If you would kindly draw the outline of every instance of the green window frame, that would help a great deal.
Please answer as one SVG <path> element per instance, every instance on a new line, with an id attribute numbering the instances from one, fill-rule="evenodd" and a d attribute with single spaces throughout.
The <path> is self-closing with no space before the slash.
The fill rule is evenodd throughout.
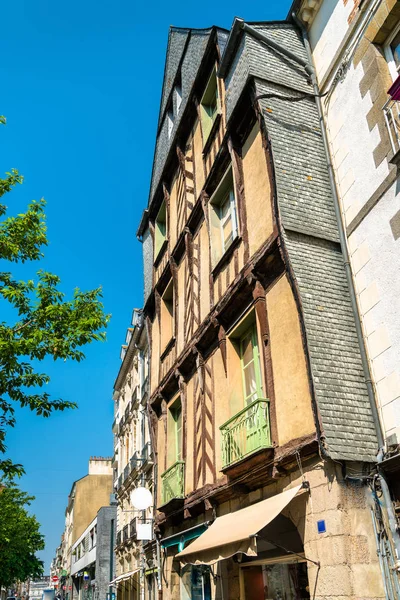
<path id="1" fill-rule="evenodd" d="M 239 349 L 241 365 L 244 400 L 245 407 L 258 399 L 263 398 L 263 388 L 261 372 L 260 357 L 258 344 L 256 323 L 253 323 L 240 338 L 239 343 Z"/>
<path id="2" fill-rule="evenodd" d="M 174 404 L 170 407 L 168 416 L 170 423 L 169 423 L 167 444 L 170 451 L 169 456 L 169 461 L 170 465 L 182 460 L 182 406 L 180 398 L 173 403 Z"/>
<path id="3" fill-rule="evenodd" d="M 211 237 L 212 262 L 214 266 L 239 236 L 236 201 L 235 188 L 232 168 L 231 164 L 226 171 L 211 198 L 209 205 L 210 209 Z"/>
<path id="4" fill-rule="evenodd" d="M 201 100 L 200 105 L 200 113 L 203 136 L 203 145 L 205 145 L 211 132 L 215 120 L 220 111 L 220 103 L 216 72 L 216 68 L 214 67 Z"/>

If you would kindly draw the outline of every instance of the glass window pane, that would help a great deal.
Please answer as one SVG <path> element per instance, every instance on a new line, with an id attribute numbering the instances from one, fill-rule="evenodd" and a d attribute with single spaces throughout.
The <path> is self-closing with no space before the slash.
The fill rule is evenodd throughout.
<path id="1" fill-rule="evenodd" d="M 244 378 L 245 394 L 245 398 L 247 401 L 250 397 L 250 402 L 257 398 L 257 385 L 255 369 L 255 362 L 253 361 L 247 365 L 243 370 Z"/>
<path id="2" fill-rule="evenodd" d="M 232 224 L 230 219 L 228 220 L 227 220 L 223 226 L 223 241 L 224 249 L 227 249 L 233 240 Z"/>
<path id="3" fill-rule="evenodd" d="M 253 329 L 251 328 L 245 335 L 242 339 L 241 344 L 241 356 L 244 366 L 254 359 L 253 350 Z"/>
<path id="4" fill-rule="evenodd" d="M 225 219 L 229 213 L 230 216 L 230 203 L 229 196 L 227 196 L 225 200 L 221 203 L 220 208 L 220 217 L 221 221 Z"/>

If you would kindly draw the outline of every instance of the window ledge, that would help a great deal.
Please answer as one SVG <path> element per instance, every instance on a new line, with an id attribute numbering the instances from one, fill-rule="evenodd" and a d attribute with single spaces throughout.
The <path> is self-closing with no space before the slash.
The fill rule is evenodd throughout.
<path id="1" fill-rule="evenodd" d="M 234 250 L 239 246 L 242 240 L 241 236 L 237 236 L 232 242 L 228 249 L 224 253 L 212 269 L 212 275 L 214 279 L 217 276 L 225 264 L 228 262 L 232 255 Z"/>
<path id="2" fill-rule="evenodd" d="M 166 346 L 161 355 L 160 356 L 160 361 L 162 361 L 165 359 L 169 352 L 175 344 L 176 340 L 177 339 L 173 336 L 166 345 Z"/>
<path id="3" fill-rule="evenodd" d="M 203 154 L 203 158 L 207 154 L 211 146 L 216 131 L 220 123 L 222 117 L 222 113 L 221 110 L 219 110 L 214 120 L 213 124 L 205 142 L 204 141 Z"/>
<path id="4" fill-rule="evenodd" d="M 166 238 L 161 246 L 161 247 L 157 255 L 154 260 L 154 262 L 153 264 L 156 269 L 159 265 L 163 256 L 168 245 L 168 239 Z"/>

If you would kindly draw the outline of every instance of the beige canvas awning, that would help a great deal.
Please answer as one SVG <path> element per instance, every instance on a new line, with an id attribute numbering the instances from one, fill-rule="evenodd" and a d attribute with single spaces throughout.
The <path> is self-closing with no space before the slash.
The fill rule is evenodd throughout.
<path id="1" fill-rule="evenodd" d="M 114 585 L 127 580 L 133 575 L 140 571 L 140 568 L 136 568 L 136 569 L 129 572 L 123 574 L 117 577 L 109 583 L 109 587 L 114 586 Z"/>
<path id="2" fill-rule="evenodd" d="M 243 509 L 217 518 L 209 528 L 186 548 L 175 556 L 184 564 L 211 564 L 230 557 L 238 553 L 243 553 L 249 556 L 257 556 L 256 534 L 274 520 L 299 492 L 304 487 L 300 485 Z"/>

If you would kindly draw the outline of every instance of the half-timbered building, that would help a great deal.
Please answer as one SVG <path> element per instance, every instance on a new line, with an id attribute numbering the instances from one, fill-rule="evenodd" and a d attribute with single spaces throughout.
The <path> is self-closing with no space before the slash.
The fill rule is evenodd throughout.
<path id="1" fill-rule="evenodd" d="M 268 598 L 311 598 L 316 589 L 318 598 L 382 598 L 383 592 L 370 514 L 364 488 L 351 476 L 367 474 L 375 460 L 377 439 L 364 378 L 317 111 L 303 41 L 292 23 L 282 22 L 246 24 L 237 18 L 230 32 L 215 27 L 205 30 L 170 28 L 149 202 L 137 231 L 143 243 L 145 303 L 143 310 L 150 348 L 150 393 L 148 405 L 157 464 L 155 485 L 156 531 L 159 547 L 159 584 L 164 599 L 262 600 Z"/>

